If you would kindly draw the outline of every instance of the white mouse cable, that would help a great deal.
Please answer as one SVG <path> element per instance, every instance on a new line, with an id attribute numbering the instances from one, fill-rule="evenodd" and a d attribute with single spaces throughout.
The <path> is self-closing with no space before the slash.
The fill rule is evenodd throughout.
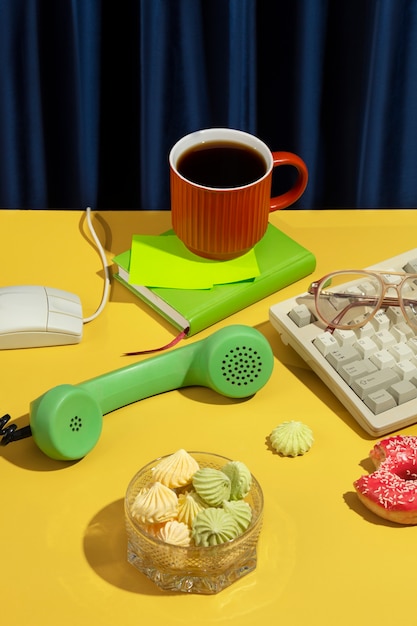
<path id="1" fill-rule="evenodd" d="M 84 324 L 85 324 L 97 318 L 98 316 L 103 310 L 108 300 L 110 288 L 110 278 L 109 271 L 105 254 L 104 250 L 94 228 L 92 224 L 91 217 L 91 207 L 86 207 L 86 216 L 88 227 L 92 237 L 93 238 L 102 261 L 105 278 L 103 293 L 101 302 L 98 308 L 94 314 L 87 318 L 82 319 Z"/>

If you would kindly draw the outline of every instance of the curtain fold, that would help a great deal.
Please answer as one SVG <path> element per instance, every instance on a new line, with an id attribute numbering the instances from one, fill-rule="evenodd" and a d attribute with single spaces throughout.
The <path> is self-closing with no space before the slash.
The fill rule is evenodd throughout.
<path id="1" fill-rule="evenodd" d="M 100 49 L 98 45 L 101 41 L 100 25 L 101 17 L 101 8 L 100 3 L 90 2 L 81 3 L 76 0 L 71 0 L 71 12 L 70 16 L 72 43 L 74 51 L 74 88 L 75 100 L 73 110 L 77 112 L 77 119 L 76 132 L 79 139 L 76 146 L 76 157 L 78 161 L 79 193 L 74 199 L 75 205 L 85 206 L 98 197 L 99 173 L 100 90 L 101 86 L 100 75 Z M 91 39 L 97 45 L 90 45 Z"/>
<path id="2" fill-rule="evenodd" d="M 367 87 L 364 100 L 356 203 L 360 206 L 376 206 L 380 203 L 385 206 L 417 206 L 416 186 L 414 182 L 416 178 L 417 152 L 417 121 L 415 112 L 417 104 L 417 5 L 412 2 L 386 2 L 375 2 L 373 18 L 369 30 L 369 52 L 367 62 Z"/>
<path id="3" fill-rule="evenodd" d="M 40 70 L 38 54 L 39 44 L 38 39 L 36 1 L 27 1 L 26 6 L 17 0 L 16 4 L 0 2 L 0 149 L 1 167 L 0 190 L 2 206 L 23 206 L 30 200 L 36 205 L 42 204 L 45 199 L 46 184 L 42 117 L 41 110 Z"/>
<path id="4" fill-rule="evenodd" d="M 314 203 L 314 191 L 323 184 L 323 164 L 325 157 L 324 151 L 321 145 L 321 136 L 319 120 L 322 103 L 322 86 L 324 81 L 325 69 L 326 40 L 328 3 L 324 2 L 320 3 L 306 2 L 299 13 L 299 23 L 295 45 L 298 52 L 294 66 L 295 75 L 294 120 L 293 134 L 295 148 L 308 164 L 310 183 L 303 199 L 304 207 Z"/>
<path id="5" fill-rule="evenodd" d="M 0 206 L 14 208 L 82 208 L 88 205 L 98 209 L 169 209 L 168 152 L 177 139 L 188 132 L 210 126 L 229 126 L 255 133 L 274 150 L 293 150 L 306 161 L 310 175 L 309 186 L 294 208 L 373 207 L 417 207 L 417 3 L 407 0 L 278 0 L 268 3 L 261 0 L 127 0 L 118 4 L 100 0 L 0 0 Z M 292 181 L 293 172 L 282 167 L 274 176 L 274 193 L 285 189 Z"/>
<path id="6" fill-rule="evenodd" d="M 252 0 L 197 2 L 193 0 L 175 2 L 140 0 L 140 167 L 136 173 L 141 182 L 141 203 L 149 209 L 169 208 L 168 185 L 168 155 L 170 148 L 184 134 L 210 126 L 230 126 L 253 132 L 255 128 L 255 115 L 254 96 L 256 92 L 255 51 L 255 5 Z"/>

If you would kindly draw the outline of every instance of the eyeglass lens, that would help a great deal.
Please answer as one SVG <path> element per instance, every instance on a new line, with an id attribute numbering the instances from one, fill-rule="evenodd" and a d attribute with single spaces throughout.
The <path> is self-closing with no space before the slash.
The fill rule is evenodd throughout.
<path id="1" fill-rule="evenodd" d="M 381 301 L 384 290 L 384 285 L 388 287 L 384 297 L 393 298 L 395 303 L 398 294 L 395 288 L 403 281 L 400 294 L 403 301 L 404 311 L 407 322 L 417 328 L 417 276 L 411 276 L 404 280 L 402 276 L 388 275 L 381 277 L 359 272 L 339 272 L 328 276 L 320 286 L 317 293 L 317 311 L 321 318 L 330 326 L 343 327 L 353 327 L 362 325 L 380 308 L 384 308 L 385 303 Z"/>

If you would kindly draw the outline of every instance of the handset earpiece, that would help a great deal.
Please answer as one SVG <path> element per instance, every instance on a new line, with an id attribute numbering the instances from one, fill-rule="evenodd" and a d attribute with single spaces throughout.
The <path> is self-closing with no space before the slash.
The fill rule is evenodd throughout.
<path id="1" fill-rule="evenodd" d="M 253 395 L 266 384 L 272 374 L 273 364 L 273 354 L 269 343 L 258 330 L 243 325 L 232 325 L 217 331 L 207 338 L 169 352 L 161 354 L 86 381 L 76 385 L 60 385 L 47 392 L 30 404 L 30 424 L 34 439 L 39 448 L 51 458 L 61 460 L 73 460 L 82 458 L 96 445 L 101 432 L 103 415 L 124 406 L 160 393 L 188 386 L 203 386 L 208 387 L 223 395 L 233 398 L 243 398 Z"/>

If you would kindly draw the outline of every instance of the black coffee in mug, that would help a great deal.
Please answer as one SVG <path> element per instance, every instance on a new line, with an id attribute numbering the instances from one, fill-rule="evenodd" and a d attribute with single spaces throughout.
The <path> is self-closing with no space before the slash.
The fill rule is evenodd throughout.
<path id="1" fill-rule="evenodd" d="M 182 176 L 188 180 L 204 187 L 221 188 L 232 188 L 245 186 L 261 178 L 266 173 L 267 165 L 262 155 L 255 149 L 249 146 L 233 142 L 221 141 L 211 141 L 194 146 L 183 153 L 178 160 L 177 169 Z"/>

